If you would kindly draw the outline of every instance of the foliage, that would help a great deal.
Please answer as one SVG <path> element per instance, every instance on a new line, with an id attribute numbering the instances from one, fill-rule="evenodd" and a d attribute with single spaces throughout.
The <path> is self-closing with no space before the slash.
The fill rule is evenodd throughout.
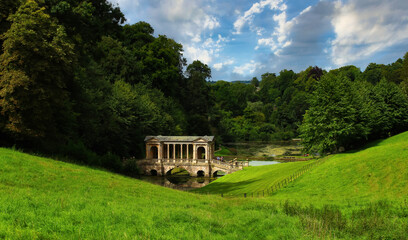
<path id="1" fill-rule="evenodd" d="M 264 73 L 260 79 L 253 77 L 251 81 L 237 82 L 211 81 L 211 68 L 198 60 L 188 64 L 183 55 L 183 46 L 165 35 L 155 34 L 152 26 L 146 22 L 123 25 L 126 19 L 118 6 L 106 0 L 62 0 L 18 0 L 0 2 L 0 45 L 0 144 L 10 146 L 15 144 L 19 147 L 48 154 L 65 154 L 68 145 L 83 163 L 102 166 L 123 171 L 118 159 L 131 157 L 144 158 L 144 135 L 215 135 L 218 144 L 224 141 L 260 141 L 280 140 L 303 136 L 308 150 L 327 152 L 355 148 L 368 141 L 395 134 L 407 129 L 408 55 L 388 65 L 371 63 L 363 72 L 355 66 L 347 66 L 327 72 L 316 66 L 310 67 L 298 73 L 286 69 L 276 73 Z M 341 101 L 322 101 L 329 105 L 319 107 L 319 97 L 324 98 L 325 94 Z M 336 88 L 340 93 L 326 89 L 318 89 L 322 82 Z M 318 119 L 319 111 L 323 111 L 327 119 Z M 334 116 L 337 122 L 327 121 Z"/>
<path id="2" fill-rule="evenodd" d="M 328 74 L 321 79 L 311 99 L 311 106 L 306 112 L 301 128 L 303 144 L 307 152 L 315 152 L 324 153 L 337 152 L 342 148 L 347 148 L 351 146 L 362 138 L 366 138 L 369 132 L 361 114 L 361 103 L 356 101 L 358 93 L 352 86 L 352 82 L 346 77 L 338 77 L 332 74 Z"/>
<path id="3" fill-rule="evenodd" d="M 11 28 L 4 34 L 3 53 L 0 57 L 1 66 L 0 95 L 0 105 L 2 109 L 2 114 L 9 120 L 5 128 L 21 139 L 46 138 L 55 140 L 70 132 L 74 119 L 67 89 L 71 79 L 72 65 L 75 60 L 72 43 L 69 42 L 63 26 L 57 24 L 57 22 L 44 12 L 44 8 L 39 7 L 35 1 L 30 0 L 21 6 L 15 14 L 10 16 Z"/>

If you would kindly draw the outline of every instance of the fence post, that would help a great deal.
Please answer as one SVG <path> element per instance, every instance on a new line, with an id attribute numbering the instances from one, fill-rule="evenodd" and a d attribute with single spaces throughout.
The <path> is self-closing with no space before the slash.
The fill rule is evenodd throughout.
<path id="1" fill-rule="evenodd" d="M 221 193 L 221 197 L 223 197 L 223 193 Z"/>
<path id="2" fill-rule="evenodd" d="M 246 198 L 247 194 L 245 192 L 244 194 L 244 198 Z"/>

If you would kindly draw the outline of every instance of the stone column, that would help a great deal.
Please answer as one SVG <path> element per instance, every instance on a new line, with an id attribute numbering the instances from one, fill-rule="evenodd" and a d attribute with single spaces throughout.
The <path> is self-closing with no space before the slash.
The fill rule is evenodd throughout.
<path id="1" fill-rule="evenodd" d="M 170 144 L 166 144 L 167 146 L 167 159 L 170 159 L 170 154 L 169 156 L 170 153 L 170 149 L 169 151 Z"/>
<path id="2" fill-rule="evenodd" d="M 208 143 L 207 146 L 203 149 L 205 149 L 205 156 L 206 162 L 209 162 L 208 155 L 209 148 L 208 147 Z"/>
<path id="3" fill-rule="evenodd" d="M 189 159 L 189 148 L 190 144 L 187 144 L 187 153 L 186 158 Z"/>
<path id="4" fill-rule="evenodd" d="M 197 160 L 196 146 L 197 145 L 193 144 L 193 160 Z"/>
<path id="5" fill-rule="evenodd" d="M 158 149 L 158 159 L 162 159 L 163 157 L 163 145 L 164 144 L 160 143 Z"/>
<path id="6" fill-rule="evenodd" d="M 149 152 L 149 147 L 146 143 L 146 159 L 150 159 Z"/>
<path id="7" fill-rule="evenodd" d="M 176 147 L 175 149 L 176 144 L 173 144 L 173 157 L 174 161 L 176 157 Z"/>

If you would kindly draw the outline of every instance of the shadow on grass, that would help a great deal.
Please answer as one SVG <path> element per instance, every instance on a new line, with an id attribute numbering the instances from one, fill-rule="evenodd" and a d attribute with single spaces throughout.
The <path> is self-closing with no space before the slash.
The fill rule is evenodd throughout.
<path id="1" fill-rule="evenodd" d="M 194 192 L 203 193 L 207 192 L 212 193 L 228 193 L 234 191 L 235 191 L 246 188 L 249 185 L 255 182 L 260 181 L 258 180 L 248 180 L 244 181 L 231 183 L 219 182 L 215 182 L 211 183 L 211 184 L 199 189 L 193 190 Z"/>

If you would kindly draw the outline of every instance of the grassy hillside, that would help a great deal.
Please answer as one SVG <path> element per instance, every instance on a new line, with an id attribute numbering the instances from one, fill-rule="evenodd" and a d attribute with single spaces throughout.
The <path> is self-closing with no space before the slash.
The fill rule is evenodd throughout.
<path id="1" fill-rule="evenodd" d="M 313 168 L 283 189 L 266 198 L 222 198 L 218 195 L 201 195 L 173 190 L 103 171 L 33 156 L 8 149 L 0 149 L 0 239 L 335 239 L 405 239 L 408 231 L 408 203 L 404 201 L 408 196 L 407 184 L 408 180 L 408 132 L 386 140 L 377 142 L 359 152 L 341 154 L 330 157 L 324 163 Z M 302 167 L 306 163 L 301 162 L 250 168 L 224 177 L 207 186 L 217 192 L 216 186 L 231 191 L 256 191 Z"/>
<path id="2" fill-rule="evenodd" d="M 366 202 L 385 199 L 395 201 L 402 201 L 408 198 L 408 131 L 385 140 L 374 142 L 365 148 L 355 152 L 338 154 L 326 160 L 324 164 L 320 165 L 301 177 L 288 187 L 276 194 L 275 198 L 300 200 L 310 202 L 331 202 L 335 203 L 362 202 Z"/>
<path id="3" fill-rule="evenodd" d="M 311 163 L 309 162 L 295 162 L 262 166 L 244 168 L 244 170 L 233 173 L 220 178 L 204 187 L 196 190 L 196 192 L 204 193 L 209 192 L 209 193 L 218 194 L 222 193 L 226 195 L 237 195 L 243 196 L 244 192 L 248 194 L 265 191 L 273 186 L 280 181 L 286 178 L 306 165 Z"/>
<path id="4" fill-rule="evenodd" d="M 375 142 L 358 151 L 334 155 L 326 158 L 323 164 L 316 166 L 283 189 L 275 192 L 272 199 L 279 201 L 289 199 L 305 203 L 322 204 L 345 204 L 359 202 L 369 202 L 382 200 L 403 201 L 408 198 L 408 131 L 385 140 Z M 240 194 L 246 192 L 254 192 L 266 189 L 275 183 L 288 176 L 309 162 L 298 162 L 256 167 L 252 167 L 223 177 L 211 183 L 198 191 L 203 192 Z"/>
<path id="5" fill-rule="evenodd" d="M 6 149 L 0 149 L 0 239 L 280 239 L 296 239 L 306 237 L 299 219 L 279 211 L 276 206 L 268 203 L 244 199 L 231 200 L 213 196 L 203 196 L 165 188 L 111 173 L 29 155 Z"/>

